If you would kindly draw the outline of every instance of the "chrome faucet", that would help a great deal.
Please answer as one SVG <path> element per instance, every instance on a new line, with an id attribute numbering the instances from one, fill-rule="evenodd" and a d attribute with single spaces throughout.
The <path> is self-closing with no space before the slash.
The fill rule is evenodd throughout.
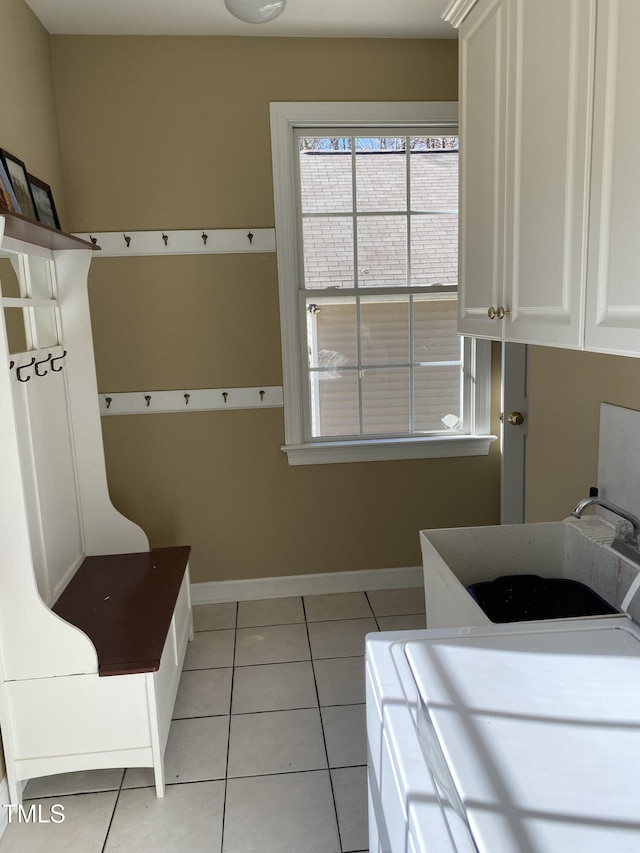
<path id="1" fill-rule="evenodd" d="M 593 496 L 580 501 L 570 515 L 580 520 L 585 509 L 593 505 L 599 506 L 617 515 L 628 522 L 633 527 L 630 535 L 625 535 L 619 530 L 611 544 L 611 547 L 640 564 L 640 550 L 639 546 L 640 528 L 640 519 L 632 513 L 605 499 Z"/>

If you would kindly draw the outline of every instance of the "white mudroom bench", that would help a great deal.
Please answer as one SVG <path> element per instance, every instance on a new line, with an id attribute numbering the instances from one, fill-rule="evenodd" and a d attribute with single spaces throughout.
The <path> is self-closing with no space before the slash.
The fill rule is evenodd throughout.
<path id="1" fill-rule="evenodd" d="M 46 775 L 101 768 L 152 767 L 158 796 L 164 793 L 163 756 L 187 644 L 193 633 L 189 587 L 188 546 L 151 549 L 144 531 L 113 508 L 107 486 L 87 288 L 88 268 L 96 246 L 10 212 L 0 213 L 0 435 L 0 724 L 11 804 L 19 805 L 26 780 Z"/>

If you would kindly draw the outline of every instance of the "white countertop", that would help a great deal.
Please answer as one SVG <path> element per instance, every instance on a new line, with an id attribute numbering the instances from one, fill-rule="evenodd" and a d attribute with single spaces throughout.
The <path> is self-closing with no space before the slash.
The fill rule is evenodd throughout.
<path id="1" fill-rule="evenodd" d="M 625 617 L 564 622 L 529 623 L 452 631 L 430 631 L 418 636 L 386 635 L 402 645 L 422 703 L 418 722 L 423 748 L 436 778 L 469 828 L 479 853 L 615 853 L 640 850 L 640 633 L 637 625 Z"/>

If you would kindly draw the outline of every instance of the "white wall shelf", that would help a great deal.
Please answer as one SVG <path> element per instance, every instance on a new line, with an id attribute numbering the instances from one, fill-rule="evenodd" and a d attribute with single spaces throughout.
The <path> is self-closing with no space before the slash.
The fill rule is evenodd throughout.
<path id="1" fill-rule="evenodd" d="M 281 386 L 258 386 L 238 388 L 224 387 L 216 389 L 191 389 L 160 391 L 145 391 L 99 394 L 100 414 L 104 416 L 117 415 L 144 414 L 261 408 L 277 408 L 283 406 L 283 390 Z"/>
<path id="2" fill-rule="evenodd" d="M 101 249 L 93 257 L 161 256 L 166 255 L 233 253 L 256 253 L 275 252 L 275 228 L 244 228 L 239 229 L 156 230 L 152 231 L 97 232 L 90 232 L 73 235 Z"/>

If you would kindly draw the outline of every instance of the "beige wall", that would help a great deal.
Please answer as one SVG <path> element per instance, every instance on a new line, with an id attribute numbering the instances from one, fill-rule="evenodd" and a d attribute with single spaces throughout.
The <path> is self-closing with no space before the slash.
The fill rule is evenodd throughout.
<path id="1" fill-rule="evenodd" d="M 268 105 L 273 100 L 445 100 L 457 98 L 456 42 L 304 39 L 53 37 L 53 52 L 71 228 L 78 231 L 266 227 L 274 225 Z M 488 458 L 289 467 L 280 447 L 284 440 L 282 409 L 108 418 L 103 419 L 108 475 L 114 504 L 145 528 L 154 544 L 192 543 L 192 579 L 199 581 L 416 565 L 420 563 L 418 532 L 420 528 L 497 522 L 499 502 L 499 454 L 495 445 Z M 170 388 L 277 385 L 282 383 L 275 255 L 225 255 L 142 259 L 95 259 L 91 274 L 91 304 L 101 392 Z"/>
<path id="2" fill-rule="evenodd" d="M 63 178 L 59 142 L 49 36 L 23 0 L 2 0 L 0 11 L 0 59 L 2 70 L 0 77 L 0 146 L 25 162 L 28 171 L 51 186 L 59 215 L 64 226 L 66 222 Z"/>
<path id="3" fill-rule="evenodd" d="M 528 455 L 527 521 L 550 521 L 566 518 L 580 499 L 587 496 L 591 485 L 596 485 L 600 405 L 602 401 L 640 410 L 640 359 L 539 347 L 530 347 L 530 402 Z"/>
<path id="4" fill-rule="evenodd" d="M 456 41 L 358 40 L 186 37 L 117 37 L 55 36 L 52 41 L 70 216 L 74 231 L 127 229 L 273 227 L 273 206 L 269 120 L 269 101 L 457 99 L 457 46 Z"/>

